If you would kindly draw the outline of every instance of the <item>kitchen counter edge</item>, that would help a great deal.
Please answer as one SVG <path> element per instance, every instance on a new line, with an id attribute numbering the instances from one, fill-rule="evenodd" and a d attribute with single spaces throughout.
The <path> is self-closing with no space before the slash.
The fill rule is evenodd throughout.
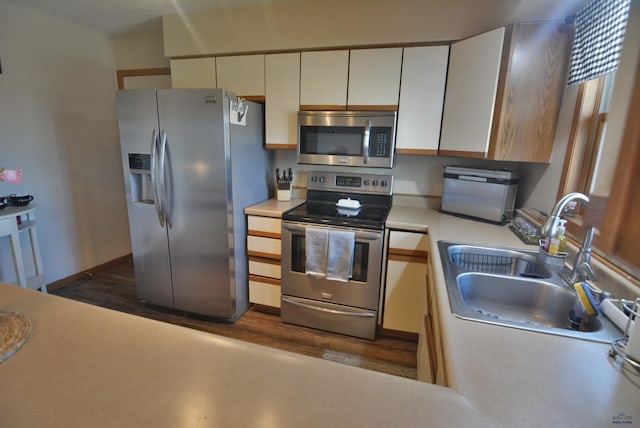
<path id="1" fill-rule="evenodd" d="M 280 201 L 272 198 L 245 208 L 244 213 L 247 215 L 253 215 L 277 218 L 281 218 L 283 213 L 300 205 L 306 201 L 302 199 L 293 199 L 289 201 Z"/>
<path id="2" fill-rule="evenodd" d="M 503 426 L 614 426 L 620 416 L 638 418 L 634 423 L 640 424 L 640 373 L 608 355 L 610 345 L 577 339 L 515 329 L 459 319 L 451 313 L 437 242 L 442 240 L 525 249 L 536 249 L 519 240 L 507 227 L 460 218 L 431 209 L 393 206 L 386 224 L 388 228 L 429 233 L 435 281 L 447 378 L 450 386 Z"/>

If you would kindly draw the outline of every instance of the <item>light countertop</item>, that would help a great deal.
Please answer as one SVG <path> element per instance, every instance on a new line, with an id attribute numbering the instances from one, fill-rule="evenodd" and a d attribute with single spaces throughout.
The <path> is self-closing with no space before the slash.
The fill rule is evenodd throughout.
<path id="1" fill-rule="evenodd" d="M 0 426 L 16 428 L 29 427 L 356 427 L 496 426 L 463 396 L 452 390 L 377 372 L 278 350 L 102 308 L 5 284 L 0 284 L 0 307 L 27 315 L 35 327 L 31 337 L 18 352 L 0 365 Z"/>
<path id="2" fill-rule="evenodd" d="M 301 204 L 306 201 L 302 199 L 293 199 L 289 201 L 279 201 L 275 199 L 270 199 L 248 207 L 243 211 L 248 215 L 255 215 L 269 217 L 281 218 L 283 213 Z"/>
<path id="3" fill-rule="evenodd" d="M 386 225 L 391 228 L 429 232 L 444 348 L 447 379 L 450 386 L 485 412 L 502 426 L 556 426 L 599 427 L 617 425 L 614 420 L 621 415 L 632 418 L 632 426 L 640 425 L 640 372 L 622 365 L 620 358 L 613 360 L 608 355 L 610 345 L 486 324 L 456 318 L 451 313 L 437 244 L 438 240 L 531 249 L 536 247 L 524 245 L 507 227 L 463 219 L 428 209 L 393 207 Z"/>
<path id="4" fill-rule="evenodd" d="M 613 426 L 621 414 L 631 426 L 640 424 L 640 374 L 608 356 L 609 345 L 462 320 L 451 315 L 437 245 L 438 239 L 530 249 L 505 227 L 462 219 L 427 209 L 393 207 L 386 226 L 429 233 L 448 381 L 450 389 L 260 346 L 89 305 L 0 283 L 0 307 L 29 315 L 35 329 L 25 346 L 0 366 L 0 425 L 15 427 L 48 426 L 265 426 L 269 427 L 308 426 L 506 426 Z M 268 204 L 248 214 L 279 216 L 265 211 Z M 287 211 L 276 201 L 276 212 Z"/>

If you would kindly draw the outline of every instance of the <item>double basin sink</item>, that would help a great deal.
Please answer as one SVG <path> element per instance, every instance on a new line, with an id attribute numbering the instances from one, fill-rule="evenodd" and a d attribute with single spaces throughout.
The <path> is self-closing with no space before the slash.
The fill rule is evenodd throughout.
<path id="1" fill-rule="evenodd" d="M 470 245 L 444 241 L 439 241 L 438 246 L 445 276 L 447 290 L 452 313 L 459 318 L 491 324 L 600 342 L 608 343 L 621 337 L 623 333 L 603 315 L 590 318 L 589 323 L 576 330 L 569 328 L 569 315 L 576 302 L 576 293 L 564 283 L 557 273 L 549 270 L 537 260 L 537 252 L 485 246 Z"/>

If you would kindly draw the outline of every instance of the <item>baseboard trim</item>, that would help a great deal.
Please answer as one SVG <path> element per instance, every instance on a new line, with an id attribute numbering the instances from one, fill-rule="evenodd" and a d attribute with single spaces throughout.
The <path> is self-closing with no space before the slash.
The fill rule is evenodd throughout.
<path id="1" fill-rule="evenodd" d="M 377 331 L 378 336 L 384 336 L 397 339 L 404 340 L 416 343 L 418 343 L 419 339 L 419 335 L 416 333 L 406 332 L 388 329 L 378 326 Z"/>

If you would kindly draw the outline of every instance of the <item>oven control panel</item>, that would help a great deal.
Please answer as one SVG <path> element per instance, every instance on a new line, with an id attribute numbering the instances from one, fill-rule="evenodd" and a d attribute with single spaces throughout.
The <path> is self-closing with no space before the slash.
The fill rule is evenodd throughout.
<path id="1" fill-rule="evenodd" d="M 311 190 L 318 190 L 348 192 L 361 193 L 369 193 L 385 195 L 391 195 L 393 187 L 393 175 L 366 174 L 348 173 L 341 173 L 321 171 L 307 172 L 307 188 Z"/>

